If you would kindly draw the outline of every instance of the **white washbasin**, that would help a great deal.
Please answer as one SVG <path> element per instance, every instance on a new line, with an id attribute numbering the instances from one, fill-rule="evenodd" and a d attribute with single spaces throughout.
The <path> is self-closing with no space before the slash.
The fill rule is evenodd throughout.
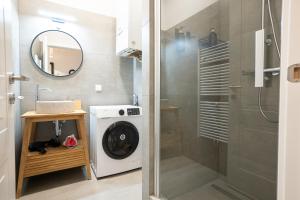
<path id="1" fill-rule="evenodd" d="M 57 114 L 66 113 L 70 113 L 74 111 L 74 102 L 72 101 L 36 101 L 36 113 L 39 114 Z"/>

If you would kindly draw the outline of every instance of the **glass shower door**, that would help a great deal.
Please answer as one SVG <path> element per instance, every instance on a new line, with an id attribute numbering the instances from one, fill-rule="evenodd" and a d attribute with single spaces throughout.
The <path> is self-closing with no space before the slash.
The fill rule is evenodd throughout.
<path id="1" fill-rule="evenodd" d="M 262 28 L 262 20 L 265 31 L 265 64 L 265 68 L 279 67 L 280 62 L 275 42 L 280 45 L 281 0 L 217 0 L 181 1 L 161 0 L 160 85 L 160 142 L 159 151 L 160 155 L 159 166 L 159 195 L 161 199 L 173 200 L 276 200 L 278 123 L 279 79 L 278 73 L 265 73 L 264 88 L 255 88 L 255 33 Z"/>

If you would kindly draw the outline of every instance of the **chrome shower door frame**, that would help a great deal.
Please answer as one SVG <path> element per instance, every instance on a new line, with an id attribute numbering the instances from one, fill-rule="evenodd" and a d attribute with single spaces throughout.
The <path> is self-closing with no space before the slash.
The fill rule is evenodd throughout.
<path id="1" fill-rule="evenodd" d="M 154 190 L 154 194 L 156 198 L 159 198 L 160 194 L 160 139 L 160 66 L 161 68 L 160 63 L 161 58 L 160 51 L 161 46 L 160 42 L 161 18 L 161 0 L 154 0 L 154 49 L 154 65 L 155 69 L 154 84 L 155 89 L 154 92 L 155 100 L 154 105 L 155 103 L 154 118 L 154 132 L 155 130 L 154 139 Z"/>

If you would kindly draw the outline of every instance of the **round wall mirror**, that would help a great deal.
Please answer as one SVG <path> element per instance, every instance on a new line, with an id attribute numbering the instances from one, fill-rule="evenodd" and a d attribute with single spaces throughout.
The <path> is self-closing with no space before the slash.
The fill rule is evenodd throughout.
<path id="1" fill-rule="evenodd" d="M 32 60 L 39 69 L 45 73 L 54 76 L 61 77 L 68 76 L 75 73 L 81 67 L 83 60 L 83 52 L 81 47 L 78 41 L 74 37 L 67 33 L 62 31 L 56 30 L 47 30 L 37 35 L 33 40 L 30 51 L 31 51 Z"/>

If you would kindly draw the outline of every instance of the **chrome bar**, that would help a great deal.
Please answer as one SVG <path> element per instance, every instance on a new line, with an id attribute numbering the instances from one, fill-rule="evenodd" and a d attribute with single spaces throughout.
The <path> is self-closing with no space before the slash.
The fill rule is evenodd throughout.
<path id="1" fill-rule="evenodd" d="M 202 128 L 204 132 L 206 132 L 207 135 L 210 135 L 219 137 L 224 139 L 228 139 L 228 136 L 225 136 L 222 131 L 217 131 L 214 129 L 215 130 L 210 130 L 206 128 L 202 127 L 204 128 Z M 225 130 L 224 132 L 226 132 Z"/>
<path id="2" fill-rule="evenodd" d="M 209 88 L 207 89 L 211 88 L 215 88 L 222 89 L 228 91 L 228 86 L 226 85 L 224 85 L 211 83 L 210 84 L 206 84 L 201 86 L 200 88 L 199 86 L 200 90 L 202 88 L 202 89 Z"/>
<path id="3" fill-rule="evenodd" d="M 217 54 L 217 52 L 209 54 L 203 55 L 204 54 L 200 54 L 202 57 L 202 59 L 210 59 L 215 57 L 226 56 L 224 55 L 229 56 L 229 51 L 224 51 L 222 52 L 218 52 Z"/>
<path id="4" fill-rule="evenodd" d="M 224 66 L 228 66 L 229 68 L 229 63 L 228 62 L 226 63 L 214 65 L 204 66 L 200 66 L 200 69 L 204 69 L 207 68 L 212 69 L 210 68 L 219 67 L 217 68 Z"/>
<path id="5" fill-rule="evenodd" d="M 226 87 L 224 86 L 230 87 L 228 86 L 229 84 L 229 80 L 227 81 L 223 81 L 219 82 L 221 81 L 217 82 L 206 82 L 208 83 L 204 82 L 200 82 L 203 83 L 201 85 L 205 86 L 210 85 L 208 86 L 213 85 L 222 86 Z"/>
<path id="6" fill-rule="evenodd" d="M 226 90 L 227 92 L 229 90 L 228 85 L 229 84 L 225 84 L 223 85 L 211 82 L 210 84 L 207 84 L 200 86 L 199 85 L 199 89 L 209 88 L 213 89 L 213 88 Z"/>
<path id="7" fill-rule="evenodd" d="M 229 109 L 229 107 L 222 105 L 224 106 L 220 105 L 205 105 L 201 104 L 199 105 L 203 107 L 201 108 L 205 108 L 214 110 L 215 109 L 223 111 L 228 111 Z"/>
<path id="8" fill-rule="evenodd" d="M 221 134 L 228 131 L 228 127 L 224 126 L 226 127 L 222 126 L 222 127 L 216 125 L 210 124 L 211 125 L 207 124 L 201 124 L 200 122 L 200 128 L 208 129 L 209 130 L 211 129 Z M 225 134 L 222 136 L 226 137 Z"/>
<path id="9" fill-rule="evenodd" d="M 274 68 L 270 68 L 264 69 L 264 73 L 273 72 L 280 72 L 280 67 L 276 67 Z"/>
<path id="10" fill-rule="evenodd" d="M 206 91 L 207 93 L 212 92 L 228 92 L 228 89 L 224 89 L 220 88 L 221 89 L 211 88 L 200 88 L 200 90 L 198 91 L 203 92 L 205 93 Z"/>
<path id="11" fill-rule="evenodd" d="M 218 102 L 206 101 L 201 101 L 201 103 L 214 104 L 219 104 L 217 105 L 221 104 L 228 105 L 230 104 L 228 102 L 216 101 Z"/>
<path id="12" fill-rule="evenodd" d="M 207 127 L 202 127 L 203 130 L 210 131 L 216 134 L 217 134 L 222 137 L 227 138 L 228 136 L 223 133 L 225 132 L 226 134 L 227 130 L 221 129 L 211 128 L 211 129 Z"/>
<path id="13" fill-rule="evenodd" d="M 217 91 L 221 90 L 228 91 L 228 87 L 227 86 L 213 85 L 206 85 L 204 86 L 200 86 L 199 89 L 202 90 L 213 90 Z"/>
<path id="14" fill-rule="evenodd" d="M 200 60 L 201 62 L 202 60 L 204 61 L 199 63 L 208 62 L 215 62 L 217 60 L 222 60 L 229 59 L 229 54 L 223 54 L 225 55 L 220 55 L 213 57 L 209 58 L 205 58 L 205 57 Z"/>
<path id="15" fill-rule="evenodd" d="M 153 41 L 149 38 L 150 42 L 154 42 L 154 69 L 155 67 L 154 80 L 155 99 L 154 106 L 154 195 L 159 198 L 160 196 L 160 76 L 161 64 L 160 66 L 161 60 L 161 54 L 160 50 L 161 46 L 161 36 L 160 38 L 161 30 L 161 23 L 160 25 L 161 17 L 161 0 L 153 0 L 155 1 L 149 1 L 149 5 L 150 3 L 153 5 L 154 9 L 154 37 Z"/>
<path id="16" fill-rule="evenodd" d="M 228 120 L 226 119 L 219 119 L 221 118 L 216 119 L 215 117 L 209 116 L 205 116 L 205 120 L 216 121 L 220 122 L 221 124 L 221 122 L 224 123 L 228 124 Z M 201 117 L 200 118 L 203 122 L 203 118 Z"/>
<path id="17" fill-rule="evenodd" d="M 205 73 L 211 72 L 215 72 L 222 71 L 220 72 L 226 71 L 230 71 L 230 70 L 229 66 L 213 67 L 215 66 L 211 65 L 211 68 L 205 69 L 207 68 L 199 68 L 200 74 L 201 76 L 201 74 L 207 72 Z"/>
<path id="18" fill-rule="evenodd" d="M 229 108 L 228 106 L 220 105 L 211 105 L 199 104 L 203 106 L 203 108 L 214 109 L 223 110 L 227 110 L 228 112 Z"/>
<path id="19" fill-rule="evenodd" d="M 214 53 L 216 52 L 216 53 L 225 51 L 229 51 L 228 47 L 226 46 L 221 47 L 223 48 L 218 48 L 209 50 L 205 51 L 207 50 L 199 50 L 199 53 L 202 55 Z"/>
<path id="20" fill-rule="evenodd" d="M 217 120 L 207 120 L 207 118 L 201 118 L 200 116 L 201 122 L 199 123 L 208 124 L 215 124 L 224 126 L 228 126 L 228 122 Z"/>
<path id="21" fill-rule="evenodd" d="M 210 71 L 200 72 L 200 76 L 201 76 L 205 75 L 210 74 L 208 75 L 213 74 L 217 76 L 218 75 L 229 74 L 230 73 L 229 69 L 224 70 L 220 71 L 222 70 L 215 71 L 217 70 L 213 71 Z"/>
<path id="22" fill-rule="evenodd" d="M 204 72 L 206 71 L 210 72 L 208 71 L 214 71 L 225 70 L 229 70 L 230 68 L 229 63 L 226 63 L 226 65 L 215 65 L 201 66 L 199 69 L 199 70 Z"/>
<path id="23" fill-rule="evenodd" d="M 228 93 L 229 91 L 228 87 L 219 88 L 221 87 L 218 88 L 214 87 L 199 87 L 199 91 L 201 91 L 205 93 L 206 92 L 210 93 L 211 92 L 219 92 L 223 91 Z"/>
<path id="24" fill-rule="evenodd" d="M 228 47 L 229 45 L 229 41 L 227 42 L 221 43 L 217 45 L 211 47 L 205 48 L 198 50 L 200 51 L 203 52 L 201 51 L 206 51 L 213 50 L 224 47 Z"/>
<path id="25" fill-rule="evenodd" d="M 220 83 L 229 84 L 229 79 L 227 78 L 228 79 L 224 79 L 212 80 L 208 80 L 202 81 L 204 80 L 199 80 L 199 83 L 211 83 L 209 82 Z"/>
<path id="26" fill-rule="evenodd" d="M 202 91 L 205 90 L 203 91 L 207 90 L 210 91 L 208 90 L 213 91 L 218 91 L 223 90 L 229 92 L 229 88 L 225 86 L 223 87 L 221 87 L 217 85 L 218 86 L 210 85 L 205 85 L 207 86 L 203 86 L 199 87 L 199 91 L 202 90 Z"/>
<path id="27" fill-rule="evenodd" d="M 228 46 L 219 46 L 221 47 L 206 50 L 206 49 L 199 50 L 199 53 L 202 54 L 207 54 L 217 51 L 224 51 L 228 49 Z"/>
<path id="28" fill-rule="evenodd" d="M 211 108 L 202 106 L 201 108 L 200 106 L 200 112 L 204 114 L 205 115 L 212 115 L 218 113 L 218 114 L 221 113 L 219 114 L 223 113 L 222 115 L 227 117 L 228 116 L 229 116 L 228 112 L 225 112 L 227 111 L 223 109 L 218 107 Z M 206 112 L 207 111 L 209 112 Z"/>
<path id="29" fill-rule="evenodd" d="M 228 130 L 212 128 L 202 127 L 201 126 L 202 130 L 209 132 L 210 132 L 214 135 L 217 135 L 224 138 L 228 138 L 228 135 L 224 135 L 228 132 Z"/>
<path id="30" fill-rule="evenodd" d="M 226 119 L 226 121 L 229 117 L 228 114 L 216 113 L 217 112 L 211 113 L 205 112 L 201 110 L 198 112 L 200 113 L 204 116 L 212 116 L 217 117 L 221 119 Z"/>
<path id="31" fill-rule="evenodd" d="M 218 109 L 212 109 L 207 107 L 204 109 L 203 110 L 210 112 L 214 114 L 221 114 L 225 116 L 228 116 L 228 110 Z"/>
<path id="32" fill-rule="evenodd" d="M 231 53 L 227 50 L 222 50 L 224 49 L 220 50 L 219 50 L 215 52 L 211 51 L 213 52 L 206 53 L 204 54 L 200 52 L 201 57 L 205 58 L 212 57 L 217 56 L 215 55 L 229 54 Z"/>
<path id="33" fill-rule="evenodd" d="M 200 74 L 200 79 L 213 78 L 217 79 L 221 78 L 225 78 L 229 79 L 229 77 L 227 76 L 217 76 L 217 77 L 213 75 L 205 75 L 201 76 Z M 225 75 L 226 75 L 226 74 L 225 73 Z"/>
<path id="34" fill-rule="evenodd" d="M 229 109 L 229 105 L 219 104 L 204 104 L 200 103 L 200 105 L 201 105 L 204 107 L 221 108 L 224 109 Z"/>
<path id="35" fill-rule="evenodd" d="M 214 93 L 220 93 L 221 92 L 222 93 L 223 92 L 227 94 L 229 91 L 226 87 L 226 89 L 220 88 L 222 89 L 208 88 L 200 88 L 199 91 L 200 91 L 200 95 L 202 95 L 203 92 L 204 94 L 207 93 L 208 94 L 216 92 Z"/>
<path id="36" fill-rule="evenodd" d="M 217 94 L 212 93 L 210 94 L 200 94 L 200 96 L 229 96 L 228 93 L 215 93 Z"/>

